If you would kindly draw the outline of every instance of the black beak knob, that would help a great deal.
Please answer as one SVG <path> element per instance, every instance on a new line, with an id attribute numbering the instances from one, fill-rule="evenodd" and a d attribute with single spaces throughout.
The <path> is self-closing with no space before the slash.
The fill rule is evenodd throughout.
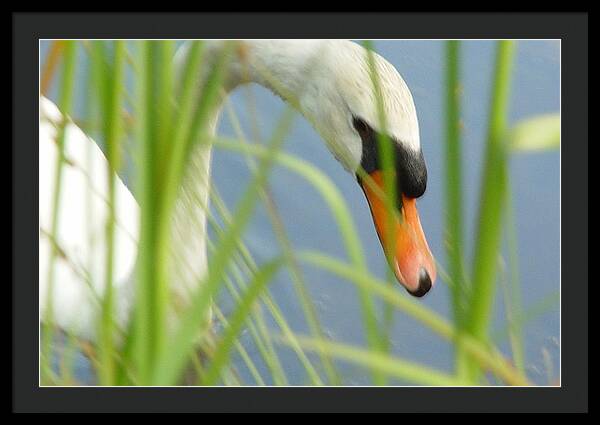
<path id="1" fill-rule="evenodd" d="M 415 291 L 407 291 L 412 295 L 416 297 L 422 297 L 431 289 L 432 285 L 431 279 L 427 271 L 422 267 L 419 272 L 419 288 Z"/>

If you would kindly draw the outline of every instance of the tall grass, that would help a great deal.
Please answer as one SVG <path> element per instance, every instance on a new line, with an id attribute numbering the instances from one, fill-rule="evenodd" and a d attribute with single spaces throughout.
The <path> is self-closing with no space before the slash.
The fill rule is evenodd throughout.
<path id="1" fill-rule="evenodd" d="M 459 330 L 463 330 L 465 323 L 465 309 L 467 305 L 468 285 L 464 269 L 463 202 L 462 162 L 460 103 L 461 97 L 460 72 L 460 62 L 461 42 L 457 40 L 446 41 L 446 148 L 445 152 L 446 156 L 445 196 L 446 206 L 446 241 L 445 245 L 448 260 L 449 276 L 449 282 L 451 291 L 454 322 Z M 462 350 L 458 347 L 459 341 L 457 341 L 456 354 L 456 373 L 460 376 L 465 376 L 466 370 L 465 357 L 461 354 Z"/>
<path id="2" fill-rule="evenodd" d="M 52 243 L 47 278 L 48 283 L 47 287 L 48 293 L 46 310 L 46 317 L 44 317 L 44 336 L 42 346 L 42 358 L 41 365 L 42 373 L 46 376 L 52 376 L 51 365 L 51 360 L 54 331 L 53 323 L 54 317 L 52 298 L 53 289 L 55 284 L 55 273 L 54 269 L 57 255 L 58 255 L 58 248 L 55 243 Z M 64 51 L 63 70 L 62 74 L 60 96 L 58 104 L 60 109 L 66 114 L 70 113 L 73 102 L 74 78 L 77 47 L 76 43 L 71 40 L 65 43 Z M 57 143 L 59 152 L 55 169 L 54 184 L 55 191 L 52 204 L 51 240 L 55 242 L 58 228 L 60 209 L 62 172 L 64 164 L 64 152 L 65 134 L 67 122 L 64 118 L 58 125 Z"/>
<path id="3" fill-rule="evenodd" d="M 510 259 L 511 268 L 509 333 L 514 360 L 507 359 L 493 343 L 489 332 L 498 275 L 497 265 L 507 208 L 512 208 L 507 178 L 507 109 L 514 42 L 498 42 L 493 88 L 474 257 L 470 263 L 465 257 L 463 228 L 460 126 L 460 42 L 448 42 L 446 49 L 446 214 L 448 282 L 451 287 L 452 319 L 447 319 L 389 285 L 393 275 L 383 282 L 370 273 L 349 205 L 331 180 L 311 164 L 280 151 L 295 117 L 292 100 L 265 143 L 245 137 L 241 129 L 236 139 L 209 138 L 210 119 L 221 105 L 227 65 L 239 52 L 234 42 L 227 43 L 215 62 L 205 61 L 205 44 L 193 41 L 180 71 L 173 64 L 174 41 L 113 42 L 85 43 L 91 81 L 97 82 L 89 104 L 102 124 L 101 134 L 110 170 L 121 171 L 123 162 L 122 151 L 134 141 L 135 170 L 134 193 L 141 208 L 141 224 L 135 280 L 136 301 L 130 324 L 118 330 L 113 320 L 115 305 L 113 285 L 115 210 L 115 173 L 108 174 L 110 216 L 106 227 L 108 244 L 106 285 L 98 328 L 96 371 L 100 385 L 174 385 L 184 383 L 204 385 L 286 385 L 291 381 L 280 357 L 283 348 L 290 348 L 310 385 L 334 385 L 346 383 L 338 367 L 340 360 L 368 369 L 372 384 L 385 385 L 393 379 L 424 385 L 464 385 L 481 383 L 481 372 L 490 372 L 504 384 L 530 385 L 523 366 L 522 341 L 519 335 L 523 314 L 518 296 L 518 266 L 514 254 Z M 245 157 L 252 174 L 237 205 L 231 211 L 214 188 L 210 194 L 211 209 L 204 205 L 215 238 L 207 241 L 210 254 L 209 269 L 181 306 L 174 297 L 168 260 L 177 242 L 168 230 L 189 171 L 192 151 L 209 145 Z M 347 257 L 339 260 L 320 252 L 303 252 L 292 246 L 269 190 L 269 173 L 277 165 L 303 178 L 320 194 L 337 226 Z M 358 347 L 327 339 L 301 272 L 301 264 L 334 274 L 355 287 L 363 313 L 362 320 L 368 347 Z M 395 311 L 403 312 L 456 348 L 456 369 L 445 372 L 392 354 L 386 326 Z M 59 108 L 71 117 L 76 49 L 80 41 L 54 43 L 42 72 L 42 90 L 47 91 L 58 63 L 63 62 Z M 244 232 L 260 201 L 267 208 L 282 254 L 260 264 L 243 241 Z M 270 292 L 269 286 L 284 269 L 291 276 L 310 335 L 300 335 Z M 379 143 L 384 164 L 385 200 L 396 206 L 392 142 L 384 136 Z M 44 342 L 41 356 L 44 374 L 55 374 L 52 367 L 51 308 L 45 321 Z M 370 42 L 367 53 L 382 129 L 387 126 Z M 71 360 L 52 382 L 60 384 L 72 384 Z M 217 301 L 227 293 L 234 305 L 231 315 L 223 313 Z M 133 131 L 126 125 L 127 107 L 133 107 Z M 128 74 L 134 75 L 134 91 L 129 93 L 125 81 Z M 382 318 L 375 306 L 376 299 L 383 302 L 387 310 Z M 211 310 L 214 321 L 223 328 L 216 333 L 209 320 Z M 509 241 L 513 255 L 517 249 L 514 234 Z M 472 264 L 471 279 L 467 279 L 465 264 Z M 242 329 L 248 329 L 251 343 L 242 338 Z M 242 366 L 253 380 L 244 383 Z M 509 214 L 508 228 L 514 228 L 514 217 Z M 202 199 L 190 199 L 190 203 L 203 203 Z M 235 111 L 231 110 L 232 120 L 238 122 Z M 254 355 L 249 352 L 249 344 L 258 352 Z M 207 76 L 199 86 L 199 75 Z"/>
<path id="4" fill-rule="evenodd" d="M 493 316 L 491 312 L 496 291 L 498 257 L 500 251 L 505 207 L 508 160 L 505 136 L 508 130 L 508 103 L 510 96 L 511 73 L 514 50 L 514 41 L 501 41 L 497 44 L 495 71 L 493 82 L 484 168 L 481 185 L 478 227 L 474 250 L 472 278 L 474 282 L 467 315 L 467 330 L 477 338 L 484 341 L 488 339 L 489 325 Z M 469 368 L 472 379 L 477 379 L 478 369 L 477 364 L 471 364 Z"/>

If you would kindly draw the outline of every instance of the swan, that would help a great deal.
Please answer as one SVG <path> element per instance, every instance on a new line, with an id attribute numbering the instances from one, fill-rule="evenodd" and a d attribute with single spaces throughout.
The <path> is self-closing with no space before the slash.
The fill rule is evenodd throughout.
<path id="1" fill-rule="evenodd" d="M 436 268 L 417 213 L 416 200 L 426 191 L 427 171 L 420 143 L 417 115 L 411 92 L 397 70 L 381 56 L 374 54 L 387 128 L 381 128 L 366 49 L 355 42 L 343 40 L 251 40 L 239 42 L 237 54 L 229 63 L 225 88 L 226 94 L 242 84 L 253 82 L 266 87 L 285 100 L 291 95 L 295 98 L 294 106 L 314 127 L 332 153 L 345 169 L 356 178 L 366 196 L 378 236 L 384 250 L 395 245 L 394 252 L 385 252 L 397 279 L 411 294 L 420 297 L 426 294 L 435 282 Z M 98 145 L 70 120 L 66 120 L 63 171 L 57 232 L 51 237 L 51 226 L 56 160 L 59 153 L 56 138 L 63 115 L 53 102 L 41 95 L 39 133 L 39 279 L 40 317 L 42 321 L 51 296 L 54 324 L 86 339 L 94 340 L 105 278 L 105 224 L 108 213 L 107 160 Z M 207 269 L 206 238 L 206 215 L 211 149 L 208 144 L 199 144 L 191 154 L 189 175 L 176 203 L 171 228 L 175 250 L 172 256 L 172 291 L 183 303 Z M 135 299 L 134 276 L 140 220 L 140 209 L 134 197 L 122 180 L 116 176 L 116 212 L 114 282 L 116 324 L 122 326 L 126 324 Z M 382 165 L 377 144 L 378 133 L 388 135 L 394 148 L 398 211 L 392 232 L 386 232 L 388 213 L 379 192 L 361 178 L 358 171 L 361 167 L 383 191 Z M 215 61 L 225 41 L 205 41 L 204 60 Z M 50 293 L 48 285 L 48 271 L 53 243 L 57 248 L 54 269 L 54 284 Z M 185 59 L 190 44 L 183 44 L 176 53 L 175 60 L 180 65 Z M 209 130 L 214 134 L 219 116 L 220 106 L 209 120 Z M 390 233 L 395 239 L 391 245 L 386 238 Z"/>

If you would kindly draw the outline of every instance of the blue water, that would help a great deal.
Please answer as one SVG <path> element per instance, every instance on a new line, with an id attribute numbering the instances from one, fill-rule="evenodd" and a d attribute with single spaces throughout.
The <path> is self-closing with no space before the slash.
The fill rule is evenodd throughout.
<path id="1" fill-rule="evenodd" d="M 534 308 L 545 298 L 556 299 L 552 304 L 523 325 L 527 373 L 537 384 L 548 384 L 548 373 L 554 379 L 558 378 L 560 367 L 560 318 L 557 298 L 560 289 L 559 152 L 514 155 L 511 160 L 510 177 L 513 189 L 518 239 L 519 268 L 524 311 Z M 429 177 L 427 193 L 419 202 L 421 221 L 431 248 L 438 261 L 445 265 L 444 236 L 444 60 L 443 41 L 376 41 L 375 48 L 398 69 L 412 91 L 420 123 L 421 142 L 428 168 Z M 463 163 L 466 238 L 471 248 L 476 228 L 480 179 L 494 56 L 494 43 L 489 41 L 468 41 L 463 43 L 462 79 Z M 346 258 L 342 242 L 326 206 L 314 189 L 299 177 L 282 168 L 275 168 L 270 179 L 272 192 L 292 245 L 297 249 L 318 250 L 339 258 Z M 510 123 L 541 113 L 560 111 L 560 45 L 558 41 L 523 41 L 518 43 L 510 108 Z M 310 125 L 298 116 L 284 146 L 284 150 L 309 162 L 323 171 L 339 188 L 351 210 L 372 273 L 382 278 L 386 276 L 386 265 L 364 196 L 356 182 L 333 158 Z M 315 268 L 302 266 L 302 271 L 327 336 L 334 340 L 355 345 L 366 346 L 357 294 L 353 285 Z M 395 355 L 447 371 L 452 371 L 453 354 L 449 344 L 400 312 L 396 312 L 390 342 Z M 214 153 L 212 173 L 215 184 L 230 209 L 234 208 L 251 174 L 242 155 L 216 149 Z M 243 239 L 259 263 L 279 255 L 279 247 L 265 208 L 259 205 Z M 296 332 L 309 333 L 288 273 L 282 271 L 271 285 L 271 292 Z M 263 138 L 269 136 L 285 107 L 281 100 L 259 86 L 251 86 L 255 98 L 260 132 Z M 450 316 L 449 291 L 444 282 L 438 280 L 437 285 L 421 302 L 446 317 Z M 306 375 L 291 350 L 281 348 L 282 362 L 291 384 L 305 384 Z M 369 385 L 369 373 L 362 368 L 339 362 L 345 385 Z M 242 88 L 232 94 L 231 99 L 247 134 L 252 134 L 252 122 Z M 493 330 L 501 334 L 506 325 L 502 295 L 498 291 Z M 242 337 L 250 354 L 264 374 L 268 374 L 249 335 L 246 331 Z M 236 136 L 226 113 L 218 127 L 222 135 Z M 243 379 L 252 382 L 240 359 L 236 359 Z M 511 353 L 506 337 L 497 341 L 504 353 Z M 76 106 L 83 108 L 86 94 L 81 89 Z M 231 310 L 231 304 L 224 298 L 221 305 L 226 312 Z M 42 58 L 49 46 L 42 42 Z"/>

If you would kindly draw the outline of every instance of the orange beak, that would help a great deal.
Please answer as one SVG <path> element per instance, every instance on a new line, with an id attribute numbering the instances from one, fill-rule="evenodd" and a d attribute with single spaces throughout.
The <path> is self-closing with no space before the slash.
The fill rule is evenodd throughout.
<path id="1" fill-rule="evenodd" d="M 383 172 L 375 171 L 369 175 L 378 190 L 367 183 L 361 185 L 369 203 L 375 226 L 377 232 L 390 266 L 394 270 L 397 280 L 414 296 L 421 297 L 427 293 L 434 283 L 436 275 L 435 263 L 421 226 L 416 206 L 416 199 L 407 198 L 402 194 L 402 206 L 399 217 L 387 209 L 383 198 L 384 190 Z"/>

